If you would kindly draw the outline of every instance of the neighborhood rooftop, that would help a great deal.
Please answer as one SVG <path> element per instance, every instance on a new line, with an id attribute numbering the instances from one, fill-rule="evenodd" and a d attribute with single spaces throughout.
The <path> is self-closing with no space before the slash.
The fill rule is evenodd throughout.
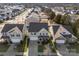
<path id="1" fill-rule="evenodd" d="M 42 28 L 46 28 L 44 29 L 48 30 L 48 24 L 46 23 L 32 23 L 34 22 L 30 23 L 29 28 L 29 32 L 37 32 L 41 30 Z"/>
<path id="2" fill-rule="evenodd" d="M 60 27 L 61 26 L 62 26 L 71 33 L 73 34 L 73 32 L 71 26 L 67 25 L 69 26 L 65 25 L 55 24 L 51 27 L 53 27 L 54 36 Z"/>
<path id="3" fill-rule="evenodd" d="M 18 27 L 22 32 L 23 26 L 25 24 L 5 24 L 1 32 L 6 32 L 10 30 L 15 27 Z"/>

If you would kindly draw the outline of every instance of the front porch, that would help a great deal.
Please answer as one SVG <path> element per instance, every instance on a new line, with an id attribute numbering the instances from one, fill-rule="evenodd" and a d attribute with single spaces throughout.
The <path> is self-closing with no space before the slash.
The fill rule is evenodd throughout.
<path id="1" fill-rule="evenodd" d="M 48 43 L 49 37 L 50 36 L 39 36 L 38 38 L 38 42 L 39 46 L 40 44 L 44 44 Z"/>

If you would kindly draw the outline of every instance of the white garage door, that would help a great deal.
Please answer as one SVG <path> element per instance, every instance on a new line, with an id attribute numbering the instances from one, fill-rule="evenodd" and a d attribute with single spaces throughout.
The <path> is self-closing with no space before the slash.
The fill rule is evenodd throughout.
<path id="1" fill-rule="evenodd" d="M 14 43 L 20 43 L 21 40 L 19 39 L 12 39 L 10 40 Z"/>
<path id="2" fill-rule="evenodd" d="M 30 40 L 38 40 L 38 37 L 30 37 Z"/>
<path id="3" fill-rule="evenodd" d="M 65 40 L 56 40 L 56 43 L 65 43 Z"/>

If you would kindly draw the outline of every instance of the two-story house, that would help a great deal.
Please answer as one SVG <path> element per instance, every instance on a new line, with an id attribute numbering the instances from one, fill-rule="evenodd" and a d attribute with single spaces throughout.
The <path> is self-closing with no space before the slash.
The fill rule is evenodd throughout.
<path id="1" fill-rule="evenodd" d="M 29 25 L 30 22 L 40 22 L 40 19 L 39 14 L 38 14 L 34 12 L 33 12 L 29 15 L 28 16 L 26 20 L 26 21 Z"/>
<path id="2" fill-rule="evenodd" d="M 1 32 L 2 33 L 2 37 L 1 38 L 5 40 L 9 43 L 14 43 L 12 44 L 16 43 L 20 43 L 23 39 L 23 30 L 24 24 L 5 24 Z"/>
<path id="3" fill-rule="evenodd" d="M 53 41 L 59 44 L 60 43 L 61 44 L 68 43 L 72 43 L 76 42 L 77 37 L 73 35 L 73 32 L 71 26 L 67 25 L 69 26 L 66 25 L 54 24 L 50 27 L 50 31 L 53 38 Z"/>
<path id="4" fill-rule="evenodd" d="M 49 38 L 49 37 L 48 24 L 46 23 L 37 23 L 31 22 L 29 25 L 29 30 L 28 28 L 29 35 L 28 35 L 30 39 L 30 40 L 37 41 L 42 41 L 50 39 Z"/>

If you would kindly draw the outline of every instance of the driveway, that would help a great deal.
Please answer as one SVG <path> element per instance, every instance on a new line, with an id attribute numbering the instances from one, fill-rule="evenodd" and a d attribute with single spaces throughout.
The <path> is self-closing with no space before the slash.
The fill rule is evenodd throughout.
<path id="1" fill-rule="evenodd" d="M 65 55 L 69 54 L 69 52 L 65 45 L 57 45 L 56 47 L 58 52 L 63 56 L 67 56 Z"/>
<path id="2" fill-rule="evenodd" d="M 28 51 L 29 54 L 27 55 L 32 56 L 37 56 L 38 54 L 38 46 L 37 41 L 30 40 L 29 45 L 29 53 Z"/>
<path id="3" fill-rule="evenodd" d="M 13 43 L 8 49 L 7 52 L 3 55 L 8 56 L 14 56 L 15 54 L 14 47 Z"/>
<path id="4" fill-rule="evenodd" d="M 66 46 L 67 45 L 60 45 L 62 46 L 57 46 L 57 50 L 60 55 L 58 56 L 79 56 L 79 53 L 69 52 Z"/>

